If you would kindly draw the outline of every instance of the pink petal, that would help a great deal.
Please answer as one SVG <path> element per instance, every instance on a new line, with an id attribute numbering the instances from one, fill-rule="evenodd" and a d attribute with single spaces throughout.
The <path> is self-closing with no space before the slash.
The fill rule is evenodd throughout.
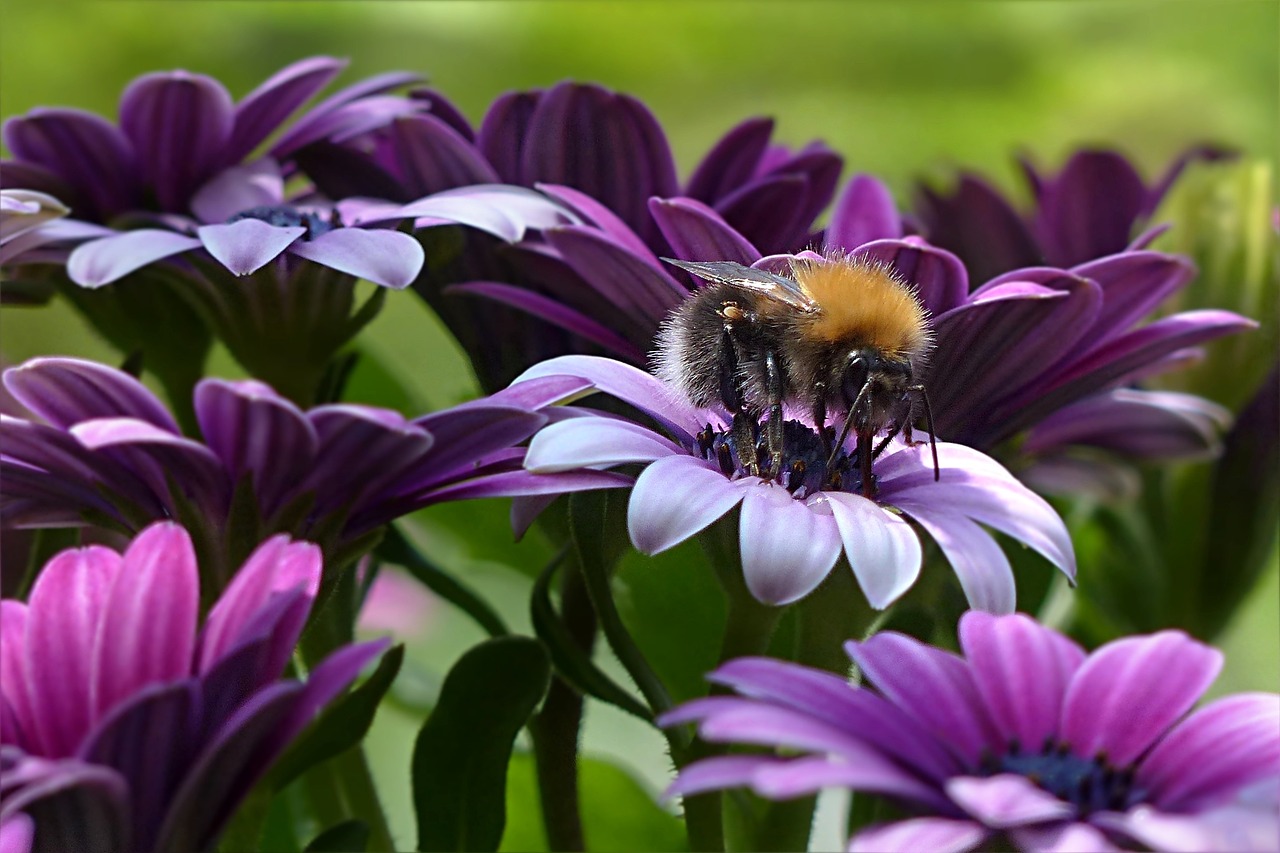
<path id="1" fill-rule="evenodd" d="M 985 825 L 994 828 L 1004 828 L 1073 818 L 1076 811 L 1075 807 L 1040 788 L 1023 776 L 1012 774 L 1000 774 L 992 777 L 956 777 L 946 782 L 946 790 L 950 798 Z"/>
<path id="2" fill-rule="evenodd" d="M 923 817 L 910 819 L 868 828 L 861 831 L 850 840 L 848 850 L 852 853 L 921 853 L 926 850 L 932 853 L 966 853 L 978 847 L 990 835 L 986 829 L 973 821 L 934 817 Z"/>

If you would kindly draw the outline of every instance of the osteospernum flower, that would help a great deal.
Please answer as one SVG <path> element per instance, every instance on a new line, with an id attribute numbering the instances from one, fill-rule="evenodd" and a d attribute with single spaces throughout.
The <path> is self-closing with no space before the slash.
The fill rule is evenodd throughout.
<path id="1" fill-rule="evenodd" d="M 199 571 L 191 538 L 181 526 L 162 521 L 143 530 L 122 554 L 101 546 L 65 550 L 50 560 L 38 575 L 27 603 L 4 599 L 0 627 L 0 821 L 37 851 L 210 850 L 237 806 L 288 745 L 387 645 L 385 639 L 342 648 L 312 670 L 305 682 L 280 679 L 316 598 L 322 572 L 320 548 L 276 535 L 256 549 L 199 626 Z"/>
<path id="2" fill-rule="evenodd" d="M 696 721 L 702 739 L 777 748 L 786 753 L 740 754 L 707 759 L 684 768 L 668 793 L 685 795 L 746 785 L 765 798 L 786 799 L 837 786 L 885 798 L 906 811 L 904 818 L 859 830 L 849 842 L 850 851 L 961 851 L 1014 848 L 1031 851 L 1101 851 L 1128 849 L 1195 851 L 1275 850 L 1280 842 L 1280 696 L 1269 693 L 1238 694 L 1219 699 L 1187 715 L 1222 667 L 1221 653 L 1177 631 L 1121 638 L 1087 654 L 1071 640 L 1021 614 L 998 616 L 971 611 L 960 619 L 961 657 L 891 631 L 845 646 L 863 676 L 861 687 L 831 673 L 760 657 L 728 661 L 708 677 L 736 694 L 694 700 L 662 717 L 664 726 Z"/>
<path id="3" fill-rule="evenodd" d="M 759 601 L 781 605 L 800 599 L 818 586 L 844 553 L 871 606 L 883 609 L 910 588 L 921 568 L 922 545 L 908 517 L 932 536 L 953 567 L 972 607 L 1007 613 L 1015 607 L 1014 579 L 1008 560 L 983 525 L 991 526 L 1036 549 L 1071 578 L 1075 573 L 1074 552 L 1063 522 L 1046 502 L 1025 488 L 995 461 L 972 449 L 939 441 L 940 482 L 936 482 L 929 448 L 893 444 L 874 462 L 874 501 L 863 496 L 857 465 L 845 447 L 828 470 L 821 444 L 811 425 L 792 419 L 785 424 L 782 473 L 772 480 L 747 475 L 728 434 L 731 417 L 723 410 L 694 408 L 654 376 L 620 362 L 589 356 L 564 356 L 532 367 L 511 388 L 550 377 L 576 377 L 656 420 L 666 435 L 633 421 L 581 409 L 559 410 L 555 421 L 535 434 L 524 462 L 529 471 L 546 474 L 639 463 L 646 466 L 635 482 L 627 514 L 632 543 L 642 552 L 655 554 L 690 538 L 740 505 L 739 540 L 745 583 Z"/>

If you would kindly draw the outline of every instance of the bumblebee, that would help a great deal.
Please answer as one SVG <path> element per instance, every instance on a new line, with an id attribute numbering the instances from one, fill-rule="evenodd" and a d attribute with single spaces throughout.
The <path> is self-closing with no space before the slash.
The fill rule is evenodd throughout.
<path id="1" fill-rule="evenodd" d="M 873 495 L 871 463 L 900 431 L 912 445 L 912 425 L 922 412 L 928 424 L 936 480 L 939 472 L 931 413 L 921 376 L 932 342 L 927 313 L 912 287 L 885 264 L 839 255 L 820 261 L 794 260 L 789 278 L 729 261 L 696 262 L 662 259 L 709 282 L 680 305 L 661 325 L 653 358 L 655 372 L 699 407 L 722 403 L 732 415 L 731 435 L 736 448 L 755 448 L 757 432 L 763 431 L 764 458 L 739 451 L 742 464 L 751 475 L 779 477 L 784 453 L 783 404 L 808 411 L 831 470 L 850 432 L 854 433 L 863 494 Z M 838 440 L 827 417 L 836 413 L 844 420 Z M 874 437 L 887 430 L 876 446 Z"/>

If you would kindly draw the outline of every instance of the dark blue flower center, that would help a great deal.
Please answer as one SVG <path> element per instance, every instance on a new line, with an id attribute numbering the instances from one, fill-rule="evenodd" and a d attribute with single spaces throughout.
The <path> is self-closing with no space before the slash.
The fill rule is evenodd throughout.
<path id="1" fill-rule="evenodd" d="M 1011 773 L 1021 775 L 1060 799 L 1074 804 L 1084 816 L 1097 811 L 1116 810 L 1123 811 L 1141 799 L 1140 793 L 1133 788 L 1134 768 L 1118 768 L 1109 764 L 1102 755 L 1090 759 L 1073 754 L 1067 745 L 1049 740 L 1039 752 L 1022 752 L 1015 743 L 1006 755 L 999 758 L 988 757 L 982 764 L 986 774 Z"/>
<path id="2" fill-rule="evenodd" d="M 801 499 L 817 491 L 844 491 L 862 494 L 861 478 L 857 455 L 840 448 L 829 467 L 830 449 L 837 437 L 833 427 L 826 428 L 824 438 L 806 424 L 795 420 L 783 422 L 783 455 L 780 469 L 776 472 L 768 470 L 770 462 L 766 439 L 758 424 L 753 430 L 754 446 L 746 451 L 755 455 L 756 464 L 765 475 Z M 696 435 L 697 445 L 693 452 L 718 465 L 726 476 L 741 476 L 747 474 L 742 453 L 730 431 L 717 429 L 709 425 Z"/>
<path id="3" fill-rule="evenodd" d="M 227 224 L 246 219 L 254 219 L 279 227 L 304 227 L 308 229 L 302 238 L 308 241 L 320 236 L 340 226 L 336 212 L 328 217 L 316 212 L 303 212 L 289 205 L 277 205 L 256 207 L 239 212 L 227 220 Z"/>

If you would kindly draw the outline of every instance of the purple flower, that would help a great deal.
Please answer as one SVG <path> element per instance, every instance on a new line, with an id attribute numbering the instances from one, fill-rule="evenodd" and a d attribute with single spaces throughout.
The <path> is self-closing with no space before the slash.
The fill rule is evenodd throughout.
<path id="1" fill-rule="evenodd" d="M 209 850 L 241 800 L 296 736 L 388 645 L 385 640 L 342 648 L 312 670 L 306 682 L 280 679 L 315 599 L 322 571 L 319 547 L 276 535 L 256 549 L 199 627 L 199 585 L 196 554 L 189 534 L 177 524 L 162 521 L 143 530 L 122 554 L 99 545 L 63 551 L 48 562 L 38 576 L 27 603 L 4 599 L 0 658 L 0 762 L 5 779 L 0 794 L 0 822 L 33 823 L 36 850 Z"/>
<path id="2" fill-rule="evenodd" d="M 1062 521 L 1046 502 L 1025 488 L 994 460 L 961 445 L 938 443 L 941 479 L 936 483 L 929 449 L 895 444 L 874 461 L 874 501 L 863 496 L 856 462 L 844 448 L 830 467 L 812 425 L 793 419 L 785 424 L 782 472 L 771 480 L 747 475 L 729 433 L 730 416 L 724 410 L 698 409 L 676 399 L 674 391 L 649 374 L 622 363 L 590 356 L 566 356 L 535 366 L 511 387 L 519 390 L 526 381 L 573 377 L 636 408 L 661 426 L 665 435 L 637 422 L 586 410 L 558 409 L 557 419 L 534 436 L 523 464 L 531 471 L 544 474 L 639 463 L 646 466 L 635 482 L 627 513 L 632 543 L 643 553 L 655 554 L 688 539 L 740 505 L 739 540 L 746 586 L 759 601 L 781 605 L 804 597 L 821 583 L 843 553 L 872 607 L 885 608 L 911 587 L 921 569 L 922 547 L 908 517 L 930 534 L 950 561 L 972 606 L 996 612 L 1012 612 L 1015 602 L 1014 578 L 1007 557 L 980 524 L 995 528 L 1036 549 L 1071 578 L 1075 570 L 1073 547 Z M 517 516 L 536 508 L 537 500 L 518 503 Z"/>
<path id="3" fill-rule="evenodd" d="M 222 84 L 209 76 L 182 71 L 151 73 L 137 78 L 122 92 L 118 125 L 80 109 L 42 108 L 4 122 L 3 139 L 14 158 L 0 163 L 5 187 L 43 191 L 65 202 L 79 220 L 109 224 L 121 215 L 142 212 L 192 214 L 194 201 L 215 184 L 224 170 L 242 165 L 258 150 L 293 169 L 292 160 L 316 143 L 354 139 L 398 116 L 417 112 L 422 108 L 410 99 L 385 93 L 420 79 L 416 74 L 390 73 L 368 79 L 339 91 L 302 113 L 284 130 L 291 116 L 345 67 L 345 61 L 327 57 L 313 57 L 288 65 L 236 104 Z"/>
<path id="4" fill-rule="evenodd" d="M 731 130 L 711 149 L 681 189 L 668 141 L 659 122 L 641 101 L 594 84 L 563 82 L 548 89 L 509 93 L 494 101 L 476 131 L 440 93 L 428 89 L 413 93 L 430 111 L 399 117 L 371 134 L 374 144 L 318 146 L 302 159 L 318 186 L 332 196 L 363 195 L 406 200 L 469 184 L 500 182 L 528 187 L 557 185 L 576 190 L 611 212 L 658 252 L 667 253 L 666 241 L 647 212 L 649 198 L 684 194 L 712 206 L 736 228 L 770 251 L 798 250 L 809 238 L 813 221 L 831 201 L 842 164 L 840 156 L 815 141 L 796 152 L 771 142 L 773 120 L 751 118 Z"/>
<path id="5" fill-rule="evenodd" d="M 1042 265 L 1071 267 L 1148 244 L 1164 228 L 1155 228 L 1138 235 L 1135 230 L 1148 219 L 1186 166 L 1197 159 L 1212 160 L 1230 156 L 1221 149 L 1206 146 L 1190 149 L 1174 161 L 1154 184 L 1146 184 L 1132 163 L 1118 152 L 1107 150 L 1081 150 L 1072 155 L 1056 177 L 1043 174 L 1024 158 L 1019 162 L 1034 199 L 1034 209 L 1022 216 L 1009 201 L 980 176 L 962 172 L 954 189 L 949 195 L 921 185 L 918 198 L 919 214 L 929 241 L 959 255 L 975 280 L 985 280 L 1017 268 Z"/>
<path id="6" fill-rule="evenodd" d="M 886 798 L 907 812 L 903 819 L 859 830 L 849 842 L 850 851 L 1016 849 L 1027 850 L 1275 850 L 1280 837 L 1276 784 L 1280 781 L 1280 695 L 1259 693 L 1228 696 L 1187 715 L 1220 670 L 1222 654 L 1177 631 L 1122 638 L 1087 655 L 1074 642 L 1021 614 L 998 616 L 970 611 L 960 619 L 961 657 L 891 631 L 845 646 L 867 685 L 860 688 L 831 673 L 763 658 L 744 658 L 727 662 L 708 677 L 737 694 L 695 700 L 662 717 L 663 726 L 697 721 L 701 736 L 708 741 L 780 748 L 784 755 L 752 753 L 706 759 L 685 768 L 667 793 L 684 795 L 745 785 L 764 797 L 781 800 L 836 786 Z"/>
<path id="7" fill-rule="evenodd" d="M 91 523 L 134 532 L 156 519 L 175 518 L 186 524 L 214 565 L 221 586 L 245 549 L 273 533 L 284 532 L 320 543 L 336 565 L 363 550 L 369 534 L 399 516 L 428 505 L 449 500 L 597 487 L 620 478 L 599 472 L 551 476 L 533 475 L 522 468 L 524 449 L 515 446 L 549 420 L 541 409 L 585 381 L 548 380 L 411 420 L 391 410 L 351 404 L 322 405 L 304 411 L 260 382 L 204 379 L 195 387 L 194 406 L 203 441 L 184 437 L 162 403 L 132 376 L 101 364 L 66 358 L 38 358 L 4 372 L 4 386 L 44 422 L 3 416 L 0 426 L 0 522 L 6 527 L 74 526 Z"/>

